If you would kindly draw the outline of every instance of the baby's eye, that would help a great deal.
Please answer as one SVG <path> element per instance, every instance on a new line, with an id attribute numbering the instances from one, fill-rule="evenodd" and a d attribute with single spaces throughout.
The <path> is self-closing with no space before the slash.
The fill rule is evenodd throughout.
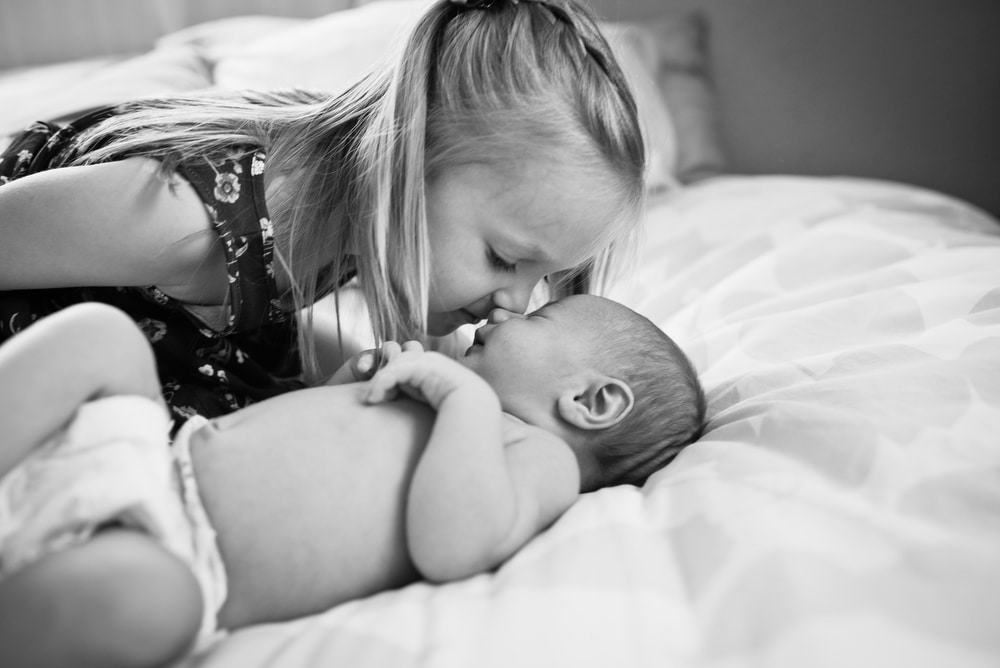
<path id="1" fill-rule="evenodd" d="M 501 257 L 491 248 L 487 248 L 487 259 L 493 267 L 499 271 L 510 273 L 514 273 L 516 270 L 516 263 L 511 263 L 505 260 Z"/>

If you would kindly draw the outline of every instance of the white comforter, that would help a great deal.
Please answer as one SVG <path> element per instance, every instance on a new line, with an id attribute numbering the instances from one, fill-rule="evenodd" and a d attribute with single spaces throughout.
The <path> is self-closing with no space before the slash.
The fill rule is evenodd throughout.
<path id="1" fill-rule="evenodd" d="M 242 630 L 184 666 L 210 668 L 349 666 L 353 668 L 425 666 L 463 668 L 668 666 L 731 667 L 995 667 L 1000 658 L 1000 224 L 964 204 L 926 191 L 882 182 L 790 177 L 732 177 L 708 181 L 651 205 L 637 282 L 620 286 L 615 295 L 650 316 L 690 351 L 708 390 L 711 422 L 707 434 L 640 489 L 619 486 L 589 495 L 497 572 L 441 587 L 421 584 L 345 605 L 310 619 Z"/>

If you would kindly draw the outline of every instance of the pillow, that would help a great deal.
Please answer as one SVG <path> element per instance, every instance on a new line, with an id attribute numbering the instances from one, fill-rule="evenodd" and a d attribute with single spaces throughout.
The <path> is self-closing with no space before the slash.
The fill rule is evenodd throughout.
<path id="1" fill-rule="evenodd" d="M 601 22 L 600 26 L 611 45 L 635 93 L 649 152 L 648 185 L 653 192 L 722 171 L 724 166 L 718 142 L 712 92 L 707 78 L 705 25 L 698 15 L 689 13 L 669 13 L 646 23 Z M 427 0 L 380 0 L 342 11 L 286 28 L 276 23 L 274 32 L 245 44 L 216 46 L 209 56 L 213 60 L 215 84 L 228 88 L 276 88 L 296 86 L 338 92 L 345 90 L 386 56 L 394 40 L 401 39 L 425 9 Z"/>
<path id="2" fill-rule="evenodd" d="M 214 64 L 214 80 L 218 86 L 235 89 L 262 89 L 292 87 L 310 88 L 337 93 L 344 91 L 387 56 L 393 41 L 404 36 L 407 30 L 422 14 L 427 3 L 422 0 L 382 0 L 364 6 L 332 13 L 239 46 L 219 49 Z"/>
<path id="3" fill-rule="evenodd" d="M 599 26 L 612 48 L 633 89 L 649 149 L 650 172 L 648 176 L 651 189 L 656 190 L 673 178 L 683 184 L 725 172 L 726 164 L 721 144 L 720 115 L 708 71 L 708 35 L 706 22 L 701 14 L 690 12 L 669 12 L 645 22 L 599 22 Z"/>
<path id="4" fill-rule="evenodd" d="M 599 26 L 612 49 L 633 92 L 645 141 L 647 157 L 647 190 L 652 193 L 668 190 L 676 186 L 680 179 L 677 169 L 679 156 L 678 131 L 672 111 L 667 103 L 656 75 L 659 64 L 659 50 L 651 32 L 640 26 L 615 23 L 604 23 Z"/>
<path id="5" fill-rule="evenodd" d="M 242 15 L 199 23 L 164 35 L 156 40 L 156 48 L 187 47 L 195 47 L 207 61 L 214 62 L 229 49 L 237 48 L 250 42 L 268 37 L 281 31 L 306 23 L 306 19 L 291 17 L 264 15 Z"/>
<path id="6" fill-rule="evenodd" d="M 61 64 L 32 67 L 11 71 L 0 78 L 0 99 L 17 103 L 4 105 L 0 112 L 0 134 L 14 134 L 36 120 L 58 120 L 74 117 L 87 110 L 140 97 L 193 90 L 211 85 L 210 71 L 195 48 L 178 46 L 153 50 L 141 55 L 126 59 L 104 58 L 77 61 Z"/>

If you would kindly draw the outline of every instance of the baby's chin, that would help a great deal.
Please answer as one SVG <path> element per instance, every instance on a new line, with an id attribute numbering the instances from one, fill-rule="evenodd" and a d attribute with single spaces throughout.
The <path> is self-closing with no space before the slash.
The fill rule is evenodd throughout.
<path id="1" fill-rule="evenodd" d="M 457 362 L 473 371 L 477 371 L 479 356 L 483 346 L 480 344 L 474 343 L 467 348 L 464 352 L 457 357 Z"/>

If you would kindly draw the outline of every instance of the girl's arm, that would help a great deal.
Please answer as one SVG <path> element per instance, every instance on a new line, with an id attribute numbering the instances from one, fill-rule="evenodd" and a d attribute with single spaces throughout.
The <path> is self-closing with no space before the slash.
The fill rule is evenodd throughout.
<path id="1" fill-rule="evenodd" d="M 0 346 L 0 475 L 7 472 L 33 448 L 44 442 L 69 421 L 80 405 L 90 400 L 113 395 L 138 395 L 162 402 L 153 353 L 145 337 L 128 316 L 112 307 L 94 302 L 69 307 L 33 324 Z"/>
<path id="2" fill-rule="evenodd" d="M 370 403 L 385 400 L 400 390 L 431 405 L 438 412 L 429 441 L 415 471 L 408 496 L 407 515 L 408 546 L 415 565 L 426 578 L 441 581 L 458 579 L 494 568 L 552 522 L 578 497 L 579 474 L 575 456 L 563 440 L 527 424 L 513 440 L 505 437 L 504 419 L 498 398 L 489 385 L 477 375 L 444 355 L 410 350 L 393 359 L 371 382 L 368 397 Z"/>
<path id="3" fill-rule="evenodd" d="M 0 290 L 97 285 L 157 285 L 179 299 L 195 303 L 221 303 L 227 288 L 222 250 L 217 237 L 210 229 L 209 217 L 193 187 L 182 179 L 168 180 L 158 173 L 159 163 L 147 158 L 132 158 L 112 163 L 55 169 L 24 177 L 0 187 Z"/>

